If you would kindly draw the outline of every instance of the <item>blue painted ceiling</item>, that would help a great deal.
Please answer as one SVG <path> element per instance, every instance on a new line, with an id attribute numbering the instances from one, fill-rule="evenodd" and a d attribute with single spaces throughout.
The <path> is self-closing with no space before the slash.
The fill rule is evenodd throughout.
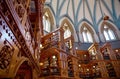
<path id="1" fill-rule="evenodd" d="M 91 25 L 91 27 L 93 27 L 96 31 L 96 32 L 98 31 L 98 27 L 99 25 L 103 20 L 103 16 L 105 15 L 109 16 L 109 21 L 114 24 L 120 29 L 120 4 L 119 0 L 46 0 L 45 5 L 45 7 L 49 7 L 49 10 L 50 8 L 52 15 L 53 13 L 53 17 L 54 17 L 56 22 L 54 23 L 58 26 L 60 26 L 60 22 L 64 17 L 68 18 L 75 28 L 77 30 L 80 25 L 83 21 L 85 21 Z"/>

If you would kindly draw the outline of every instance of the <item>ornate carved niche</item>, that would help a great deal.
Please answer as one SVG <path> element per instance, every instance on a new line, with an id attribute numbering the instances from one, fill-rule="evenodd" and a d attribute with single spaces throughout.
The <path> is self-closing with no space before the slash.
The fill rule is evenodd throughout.
<path id="1" fill-rule="evenodd" d="M 94 47 L 90 49 L 89 48 L 89 53 L 91 60 L 96 60 L 97 59 L 96 55 L 96 51 Z"/>
<path id="2" fill-rule="evenodd" d="M 7 22 L 8 20 L 10 24 L 13 23 L 13 20 L 11 15 L 6 6 L 5 2 L 3 1 L 4 2 L 0 2 L 0 8 L 2 12 L 3 13 L 5 18 L 6 18 Z M 2 25 L 2 19 L 0 22 L 0 25 Z M 1 17 L 0 16 L 0 18 L 1 18 Z"/>
<path id="3" fill-rule="evenodd" d="M 0 9 L 3 13 L 4 15 L 7 10 L 8 10 L 4 1 L 5 0 L 0 0 Z"/>
<path id="4" fill-rule="evenodd" d="M 13 1 L 14 6 L 16 4 L 22 4 L 26 9 L 26 5 L 28 1 L 29 0 L 17 0 Z"/>
<path id="5" fill-rule="evenodd" d="M 26 5 L 28 1 L 29 0 L 21 0 L 21 2 L 25 9 L 27 6 Z"/>
<path id="6" fill-rule="evenodd" d="M 22 18 L 25 12 L 25 10 L 23 6 L 21 5 L 17 5 L 15 9 L 16 9 L 16 13 L 17 11 L 19 18 L 20 16 L 20 20 Z"/>
<path id="7" fill-rule="evenodd" d="M 25 33 L 25 37 L 26 41 L 31 43 L 32 38 L 31 37 L 29 25 L 26 23 L 26 26 L 24 27 Z"/>
<path id="8" fill-rule="evenodd" d="M 8 45 L 5 45 L 1 48 L 0 53 L 0 69 L 5 69 L 9 66 L 12 56 L 12 50 Z"/>
<path id="9" fill-rule="evenodd" d="M 109 60 L 110 58 L 108 48 L 104 48 L 102 51 L 103 57 L 105 60 Z"/>
<path id="10" fill-rule="evenodd" d="M 27 16 L 26 18 L 27 14 L 26 16 L 29 6 L 29 2 L 31 1 L 27 0 L 14 0 L 13 3 L 13 4 L 18 15 L 22 23 L 23 21 L 23 23 L 26 22 L 21 20 L 26 20 Z"/>

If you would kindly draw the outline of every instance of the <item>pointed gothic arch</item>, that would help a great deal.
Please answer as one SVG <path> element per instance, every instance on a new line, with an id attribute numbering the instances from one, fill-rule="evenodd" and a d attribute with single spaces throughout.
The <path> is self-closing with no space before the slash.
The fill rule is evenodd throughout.
<path id="1" fill-rule="evenodd" d="M 74 37 L 75 42 L 77 42 L 78 41 L 75 29 L 71 22 L 68 18 L 66 18 L 66 17 L 62 19 L 60 25 L 62 28 L 66 22 L 66 24 L 67 24 L 71 32 L 71 33 Z"/>
<path id="2" fill-rule="evenodd" d="M 22 61 L 21 63 L 20 61 L 19 67 L 18 67 L 15 75 L 15 79 L 23 79 L 27 78 L 28 79 L 32 79 L 32 70 L 33 72 L 32 68 L 28 63 L 28 61 Z"/>
<path id="3" fill-rule="evenodd" d="M 119 40 L 120 38 L 119 33 L 120 35 L 120 33 L 117 27 L 112 23 L 108 21 L 102 21 L 104 22 L 100 22 L 102 23 L 100 24 L 98 29 L 99 31 L 99 35 L 102 42 L 110 41 Z M 106 32 L 105 33 L 105 31 L 106 31 Z"/>
<path id="4" fill-rule="evenodd" d="M 43 21 L 42 19 L 43 23 L 43 28 L 44 34 L 46 34 L 55 30 L 56 28 L 55 23 L 55 19 L 51 11 L 47 6 L 45 9 L 44 7 L 43 17 Z"/>
<path id="5" fill-rule="evenodd" d="M 88 24 L 90 23 L 85 22 L 81 23 L 81 25 L 79 25 L 79 37 L 81 42 L 84 43 L 88 43 L 99 42 L 98 36 L 97 35 L 93 27 L 90 26 L 92 25 Z M 84 35 L 85 29 L 87 32 L 85 37 Z M 83 33 L 83 31 L 84 31 L 84 32 Z M 91 38 L 91 39 L 90 40 L 90 38 Z"/>

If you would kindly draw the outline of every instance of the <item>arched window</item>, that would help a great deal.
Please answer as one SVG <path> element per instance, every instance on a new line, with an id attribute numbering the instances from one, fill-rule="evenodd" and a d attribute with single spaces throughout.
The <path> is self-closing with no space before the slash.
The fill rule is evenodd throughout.
<path id="1" fill-rule="evenodd" d="M 83 41 L 86 43 L 92 43 L 93 41 L 93 39 L 92 34 L 86 26 L 84 26 L 82 30 Z"/>
<path id="2" fill-rule="evenodd" d="M 43 17 L 43 29 L 45 33 L 47 33 L 51 31 L 50 25 L 51 27 L 50 23 L 49 16 L 47 12 L 46 11 Z"/>
<path id="3" fill-rule="evenodd" d="M 116 40 L 116 37 L 114 32 L 111 28 L 106 25 L 104 25 L 103 32 L 104 36 L 106 41 L 115 40 Z"/>
<path id="4" fill-rule="evenodd" d="M 64 34 L 64 39 L 70 37 L 71 36 L 71 32 L 69 27 L 68 24 L 65 23 L 63 27 L 64 31 L 65 31 Z"/>

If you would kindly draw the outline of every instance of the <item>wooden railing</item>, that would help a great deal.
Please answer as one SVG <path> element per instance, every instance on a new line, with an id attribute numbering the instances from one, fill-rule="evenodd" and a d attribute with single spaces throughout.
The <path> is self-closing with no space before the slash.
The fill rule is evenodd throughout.
<path id="1" fill-rule="evenodd" d="M 65 39 L 64 38 L 64 32 L 62 28 L 60 28 L 56 30 L 55 31 L 50 33 L 46 35 L 41 38 L 42 48 L 43 46 L 42 50 L 45 50 L 53 47 L 59 50 L 66 52 L 68 54 L 70 54 L 71 52 L 71 55 L 73 51 L 74 53 L 73 49 L 74 47 L 73 46 L 73 42 L 74 40 L 72 35 L 69 37 Z"/>
<path id="2" fill-rule="evenodd" d="M 57 29 L 57 30 L 46 35 L 41 38 L 41 42 L 43 47 L 43 51 L 44 50 L 48 49 L 52 47 L 56 47 L 59 48 L 60 40 L 60 34 L 61 34 L 59 29 Z"/>
<path id="3" fill-rule="evenodd" d="M 73 44 L 74 40 L 72 34 L 70 37 L 66 38 L 64 38 L 64 29 L 62 28 L 60 28 L 56 30 L 55 31 L 48 34 L 42 37 L 41 40 L 42 47 L 41 48 L 41 58 L 44 60 L 46 59 L 44 58 L 48 58 L 52 55 L 50 54 L 55 55 L 57 55 L 58 56 L 58 60 L 57 63 L 58 63 L 57 67 L 53 67 L 49 66 L 48 68 L 41 68 L 41 76 L 49 76 L 53 75 L 62 76 L 62 68 L 61 66 L 63 65 L 59 65 L 64 61 L 60 61 L 63 59 L 59 56 L 62 55 L 62 54 L 66 56 L 66 57 L 70 56 L 69 57 L 77 58 L 75 55 L 76 52 L 74 50 L 74 46 Z M 74 69 L 68 69 L 70 68 L 66 69 L 67 75 L 69 77 L 74 77 Z M 63 60 L 65 61 L 69 62 L 67 60 Z M 41 61 L 41 62 L 45 62 L 46 61 Z M 71 63 L 71 67 L 73 67 L 72 65 Z M 68 66 L 68 65 L 69 64 L 65 65 Z M 46 63 L 42 63 L 44 64 Z"/>

